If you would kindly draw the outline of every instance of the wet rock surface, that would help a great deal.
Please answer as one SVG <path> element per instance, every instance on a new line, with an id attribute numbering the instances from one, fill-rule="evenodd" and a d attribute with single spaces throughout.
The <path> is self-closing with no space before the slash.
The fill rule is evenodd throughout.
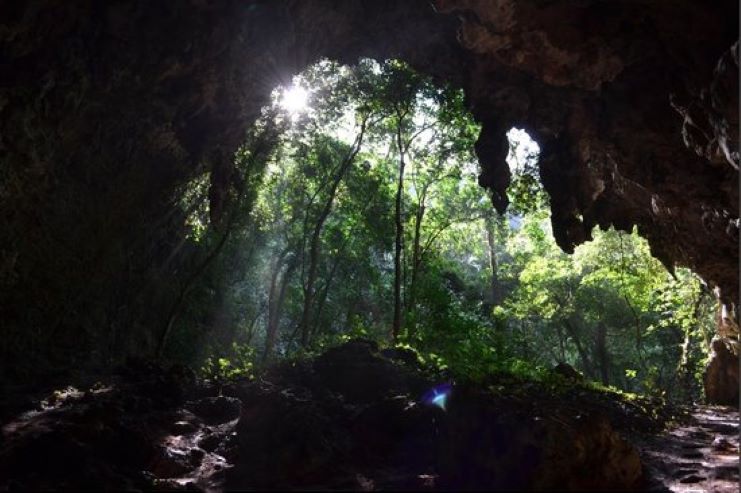
<path id="1" fill-rule="evenodd" d="M 78 388 L 71 387 L 49 394 L 32 409 L 3 421 L 0 445 L 0 489 L 39 490 L 66 489 L 150 490 L 171 487 L 200 486 L 206 488 L 215 472 L 226 467 L 226 460 L 215 454 L 209 454 L 198 447 L 198 439 L 207 432 L 218 437 L 220 445 L 233 430 L 238 412 L 233 401 L 222 398 L 198 398 L 199 394 L 214 390 L 200 388 L 177 368 L 165 372 L 155 366 L 132 362 L 114 375 L 107 377 L 108 383 Z M 202 416 L 185 409 L 187 395 L 197 399 L 186 403 Z M 225 424 L 210 428 L 204 423 L 214 421 Z"/>
<path id="2" fill-rule="evenodd" d="M 69 388 L 55 392 L 39 403 L 37 407 L 3 423 L 0 447 L 0 488 L 13 488 L 31 490 L 93 488 L 117 485 L 121 488 L 141 488 L 147 485 L 147 478 L 141 474 L 158 454 L 156 442 L 161 429 L 170 419 L 171 409 L 177 402 L 172 390 L 181 386 L 168 373 L 150 374 L 150 370 L 143 371 L 137 369 L 127 375 L 125 384 L 98 385 L 84 390 Z"/>

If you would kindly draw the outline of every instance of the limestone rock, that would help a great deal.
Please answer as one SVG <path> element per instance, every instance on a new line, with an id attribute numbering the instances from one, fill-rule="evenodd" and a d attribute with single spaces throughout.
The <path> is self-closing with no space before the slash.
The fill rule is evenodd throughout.
<path id="1" fill-rule="evenodd" d="M 726 341 L 722 338 L 715 336 L 711 343 L 711 355 L 706 367 L 704 377 L 706 401 L 713 404 L 734 405 L 738 405 L 739 401 L 739 357 L 730 350 Z"/>

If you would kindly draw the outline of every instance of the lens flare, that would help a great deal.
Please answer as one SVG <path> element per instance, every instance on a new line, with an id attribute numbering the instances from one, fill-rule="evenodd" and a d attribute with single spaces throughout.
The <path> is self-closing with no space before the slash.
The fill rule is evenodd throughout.
<path id="1" fill-rule="evenodd" d="M 444 383 L 435 386 L 423 394 L 420 400 L 423 404 L 438 407 L 444 411 L 446 411 L 447 401 L 452 391 L 452 385 L 449 383 Z"/>

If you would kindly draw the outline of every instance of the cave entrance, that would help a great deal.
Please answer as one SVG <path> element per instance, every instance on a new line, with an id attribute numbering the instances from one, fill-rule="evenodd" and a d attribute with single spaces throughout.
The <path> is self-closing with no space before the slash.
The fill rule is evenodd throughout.
<path id="1" fill-rule="evenodd" d="M 480 129 L 466 108 L 462 91 L 438 85 L 398 61 L 364 60 L 351 67 L 324 60 L 297 75 L 290 84 L 278 87 L 236 157 L 236 172 L 221 190 L 208 189 L 206 175 L 194 180 L 185 192 L 189 241 L 211 264 L 199 274 L 185 304 L 170 313 L 168 352 L 204 360 L 207 373 L 214 376 L 247 371 L 279 358 L 321 350 L 352 338 L 374 339 L 402 351 L 427 366 L 474 375 L 501 369 L 536 375 L 559 364 L 568 365 L 601 384 L 688 400 L 700 398 L 699 376 L 712 329 L 712 299 L 695 275 L 682 269 L 673 278 L 653 256 L 637 232 L 593 231 L 594 241 L 578 247 L 572 256 L 562 252 L 553 238 L 547 196 L 539 179 L 539 147 L 523 128 L 509 130 L 509 211 L 501 214 L 493 209 L 490 195 L 478 184 L 479 171 L 474 149 Z M 218 224 L 204 194 L 222 197 Z"/>
<path id="2" fill-rule="evenodd" d="M 628 230 L 637 223 L 665 265 L 687 265 L 723 290 L 723 303 L 735 303 L 738 295 L 738 182 L 737 109 L 738 30 L 736 2 L 250 0 L 167 2 L 64 2 L 43 0 L 0 6 L 3 71 L 0 87 L 0 303 L 1 417 L 0 489 L 194 489 L 494 490 L 640 488 L 647 466 L 624 438 L 647 425 L 661 427 L 678 414 L 628 390 L 687 403 L 700 396 L 699 377 L 709 345 L 722 363 L 707 375 L 730 404 L 738 399 L 738 368 L 725 345 L 710 341 L 714 300 L 694 275 L 681 269 L 670 277 L 634 231 L 592 230 L 598 224 Z M 702 428 L 676 430 L 655 445 L 656 469 L 673 477 L 665 484 L 714 488 L 719 478 L 738 479 L 729 468 L 738 443 L 708 432 L 735 432 L 733 414 L 711 411 L 701 420 Z M 280 75 L 297 73 L 321 56 L 352 63 L 361 55 L 383 59 L 396 55 L 438 84 L 394 61 L 313 65 L 266 103 Z M 718 314 L 721 332 L 739 337 L 731 306 Z M 36 386 L 78 384 L 78 388 L 34 396 Z M 540 155 L 518 130 L 522 126 L 539 142 Z M 166 360 L 125 362 L 127 355 Z M 194 365 L 203 379 L 177 364 Z"/>

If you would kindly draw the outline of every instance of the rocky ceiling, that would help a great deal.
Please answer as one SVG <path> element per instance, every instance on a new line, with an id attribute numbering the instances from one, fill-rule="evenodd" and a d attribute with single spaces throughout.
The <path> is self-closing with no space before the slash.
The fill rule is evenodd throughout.
<path id="1" fill-rule="evenodd" d="M 212 170 L 212 207 L 218 209 L 219 187 L 228 181 L 231 155 L 275 87 L 323 56 L 351 64 L 360 57 L 400 58 L 435 78 L 464 88 L 472 113 L 484 126 L 476 148 L 482 167 L 480 183 L 492 190 L 495 206 L 505 208 L 508 179 L 506 131 L 514 126 L 526 129 L 541 145 L 541 177 L 552 201 L 554 234 L 565 252 L 588 239 L 594 225 L 630 229 L 634 224 L 650 242 L 653 254 L 667 265 L 687 265 L 721 290 L 727 303 L 738 297 L 738 5 L 736 1 L 672 0 L 436 0 L 183 0 L 178 2 L 33 0 L 0 3 L 0 225 L 7 234 L 0 242 L 0 288 L 8 292 L 22 285 L 36 286 L 45 307 L 67 307 L 74 287 L 82 298 L 91 276 L 119 277 L 128 259 L 102 273 L 101 260 L 112 250 L 128 252 L 145 232 L 132 224 L 156 224 L 178 186 L 208 167 Z M 68 272 L 65 283 L 45 279 L 48 268 Z M 89 251 L 77 249 L 91 235 L 107 239 Z M 61 248 L 75 252 L 63 265 L 53 251 Z"/>

